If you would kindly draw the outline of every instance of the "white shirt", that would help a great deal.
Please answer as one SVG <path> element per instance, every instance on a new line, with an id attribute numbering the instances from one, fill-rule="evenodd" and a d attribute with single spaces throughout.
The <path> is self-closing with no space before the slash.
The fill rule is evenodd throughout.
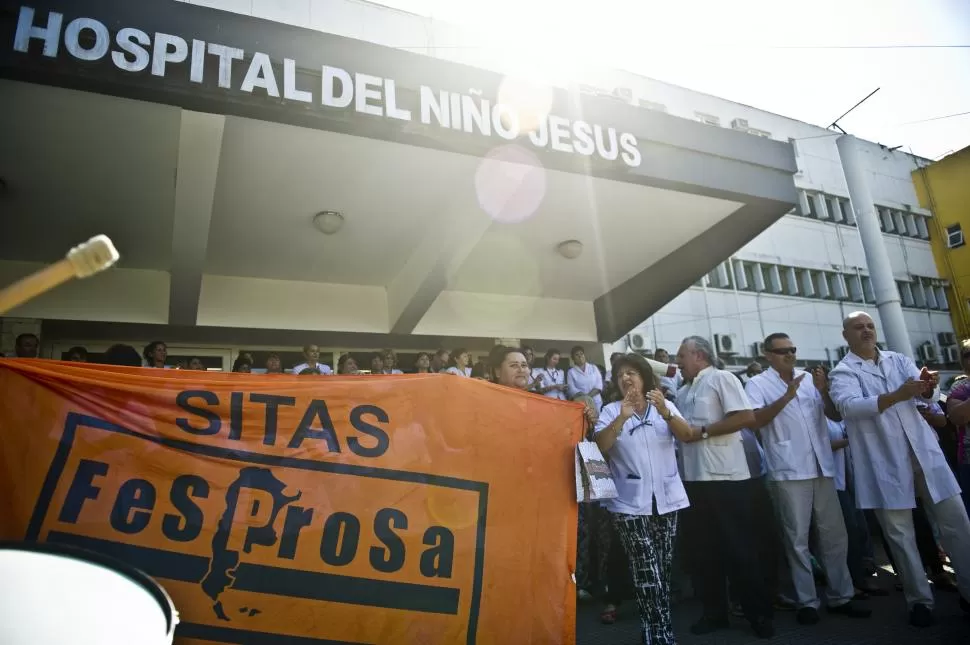
<path id="1" fill-rule="evenodd" d="M 603 384 L 602 375 L 597 367 L 591 363 L 587 362 L 582 370 L 577 366 L 572 366 L 569 370 L 567 376 L 567 395 L 571 399 L 581 394 L 587 394 L 593 390 L 603 390 Z M 602 407 L 602 399 L 601 395 L 596 395 L 593 399 L 597 410 Z"/>
<path id="2" fill-rule="evenodd" d="M 660 387 L 662 392 L 671 397 L 675 397 L 678 391 L 683 384 L 683 377 L 678 369 L 674 376 L 662 376 L 660 379 Z"/>
<path id="3" fill-rule="evenodd" d="M 460 370 L 457 366 L 453 366 L 446 369 L 445 373 L 459 376 L 470 377 L 472 369 L 471 367 L 467 367 Z"/>
<path id="4" fill-rule="evenodd" d="M 786 405 L 773 420 L 759 430 L 765 452 L 769 478 L 776 481 L 785 481 L 813 479 L 820 476 L 833 477 L 835 473 L 828 428 L 824 411 L 824 400 L 815 386 L 811 375 L 802 370 L 794 369 L 793 378 L 805 373 L 798 387 L 795 398 Z M 754 409 L 766 408 L 785 395 L 788 385 L 773 367 L 750 379 L 744 389 Z"/>
<path id="5" fill-rule="evenodd" d="M 321 371 L 321 375 L 330 375 L 333 373 L 331 368 L 324 364 L 318 362 L 315 367 Z M 301 371 L 310 367 L 309 363 L 305 362 L 301 364 L 294 367 L 292 371 L 295 374 L 300 374 Z"/>
<path id="6" fill-rule="evenodd" d="M 621 432 L 613 446 L 607 453 L 610 467 L 618 492 L 618 497 L 607 501 L 607 507 L 611 512 L 634 515 L 652 515 L 652 506 L 655 498 L 658 513 L 662 515 L 689 506 L 687 495 L 678 471 L 674 438 L 667 424 L 653 406 L 649 405 L 642 418 L 635 414 L 624 422 Z M 606 405 L 601 412 L 595 428 L 596 433 L 603 431 L 619 416 L 622 402 L 615 402 Z M 672 415 L 682 417 L 679 411 L 673 404 L 667 404 L 668 409 Z"/>
<path id="7" fill-rule="evenodd" d="M 532 378 L 536 383 L 536 389 L 547 387 L 554 384 L 565 385 L 565 372 L 560 369 L 536 368 L 532 370 Z M 543 396 L 559 400 L 567 400 L 565 390 L 552 390 L 542 394 Z"/>
<path id="8" fill-rule="evenodd" d="M 720 421 L 730 412 L 752 409 L 740 382 L 732 373 L 709 366 L 701 371 L 690 385 L 683 385 L 677 393 L 676 404 L 691 427 L 708 426 Z M 740 432 L 711 437 L 706 439 L 680 445 L 684 469 L 682 473 L 684 481 L 740 481 L 750 479 L 751 475 L 748 465 Z"/>
<path id="9" fill-rule="evenodd" d="M 395 368 L 390 370 L 391 371 L 385 370 L 381 373 L 385 374 L 403 374 L 403 371 L 400 370 Z"/>
<path id="10" fill-rule="evenodd" d="M 834 480 L 837 491 L 845 491 L 847 487 L 846 472 L 846 466 L 848 461 L 849 447 L 838 450 L 833 450 L 834 472 L 835 470 Z M 830 441 L 836 441 L 846 439 L 846 430 L 843 422 L 837 422 L 827 418 L 827 424 Z"/>
<path id="11" fill-rule="evenodd" d="M 851 455 L 857 507 L 861 509 L 886 509 L 901 510 L 915 507 L 915 487 L 913 455 L 925 478 L 929 494 L 934 504 L 960 494 L 960 489 L 936 439 L 936 435 L 919 413 L 915 398 L 878 411 L 878 396 L 897 390 L 907 378 L 919 379 L 920 371 L 911 358 L 889 351 L 878 351 L 878 362 L 861 358 L 851 352 L 830 372 L 830 395 L 844 418 L 852 450 Z"/>

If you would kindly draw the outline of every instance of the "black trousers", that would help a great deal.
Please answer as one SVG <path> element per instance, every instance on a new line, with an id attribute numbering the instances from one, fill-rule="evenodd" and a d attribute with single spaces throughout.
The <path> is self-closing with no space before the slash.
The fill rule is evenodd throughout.
<path id="1" fill-rule="evenodd" d="M 746 618 L 751 621 L 761 618 L 771 618 L 773 612 L 772 593 L 766 580 L 772 577 L 764 572 L 763 555 L 758 552 L 764 541 L 757 510 L 760 495 L 759 480 L 738 481 L 685 482 L 691 505 L 683 514 L 683 522 L 688 550 L 692 557 L 692 570 L 698 596 L 703 604 L 705 616 L 712 619 L 725 619 L 728 614 L 727 580 L 740 602 Z"/>

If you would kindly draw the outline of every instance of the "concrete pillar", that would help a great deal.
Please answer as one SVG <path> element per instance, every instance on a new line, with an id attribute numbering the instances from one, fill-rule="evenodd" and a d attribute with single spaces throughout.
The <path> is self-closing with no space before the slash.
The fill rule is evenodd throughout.
<path id="1" fill-rule="evenodd" d="M 881 323 L 880 337 L 887 343 L 889 349 L 913 358 L 913 348 L 910 342 L 892 269 L 879 224 L 878 215 L 871 195 L 867 170 L 863 163 L 858 141 L 850 135 L 842 135 L 837 140 L 842 166 L 868 267 L 871 282 Z"/>

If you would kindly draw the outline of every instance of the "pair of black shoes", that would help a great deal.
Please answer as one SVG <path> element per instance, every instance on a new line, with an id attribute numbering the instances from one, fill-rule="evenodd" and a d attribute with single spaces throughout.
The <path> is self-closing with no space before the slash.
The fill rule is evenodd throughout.
<path id="1" fill-rule="evenodd" d="M 828 613 L 833 614 L 842 615 L 851 618 L 867 618 L 871 616 L 871 609 L 856 605 L 852 600 L 841 605 L 827 608 Z M 813 625 L 818 623 L 820 619 L 818 610 L 812 607 L 801 607 L 796 614 L 796 620 L 799 624 L 806 625 Z"/>
<path id="2" fill-rule="evenodd" d="M 689 629 L 693 635 L 702 635 L 730 627 L 728 617 L 715 618 L 704 616 Z M 771 618 L 759 617 L 751 622 L 752 628 L 758 637 L 763 639 L 772 638 L 775 632 Z"/>

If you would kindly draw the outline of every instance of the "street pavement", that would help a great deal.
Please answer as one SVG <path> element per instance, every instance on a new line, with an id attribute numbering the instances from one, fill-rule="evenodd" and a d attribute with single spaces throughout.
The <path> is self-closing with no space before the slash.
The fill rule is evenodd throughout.
<path id="1" fill-rule="evenodd" d="M 693 636 L 688 627 L 699 615 L 700 607 L 693 599 L 675 604 L 672 611 L 679 645 L 970 645 L 970 619 L 959 609 L 958 596 L 955 592 L 936 591 L 936 624 L 930 628 L 918 629 L 910 626 L 902 592 L 894 591 L 888 596 L 863 601 L 874 611 L 869 619 L 854 619 L 827 615 L 823 608 L 820 612 L 822 620 L 815 626 L 803 626 L 796 623 L 794 611 L 777 612 L 775 619 L 775 638 L 762 640 L 755 636 L 743 618 L 732 618 L 731 629 L 703 636 Z M 634 601 L 622 604 L 615 625 L 601 625 L 598 615 L 602 607 L 598 602 L 580 603 L 577 609 L 577 645 L 640 645 L 639 620 Z M 893 590 L 893 575 L 881 574 L 883 587 Z"/>

